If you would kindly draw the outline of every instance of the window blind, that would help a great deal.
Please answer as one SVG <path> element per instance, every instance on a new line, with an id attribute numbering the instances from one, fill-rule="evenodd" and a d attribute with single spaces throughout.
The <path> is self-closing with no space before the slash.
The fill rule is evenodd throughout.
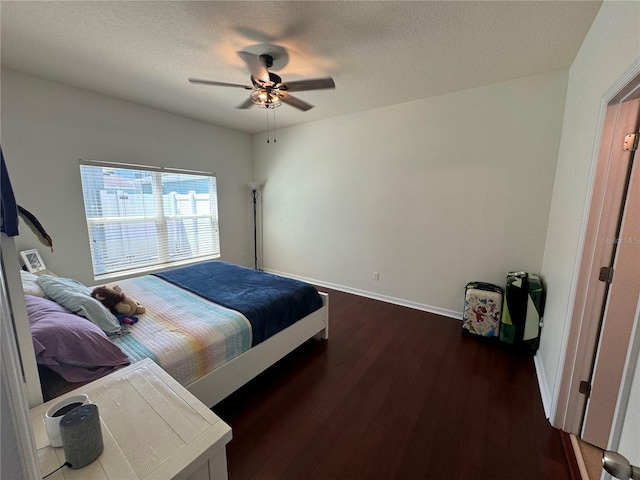
<path id="1" fill-rule="evenodd" d="M 195 259 L 218 258 L 220 254 L 218 222 L 216 180 L 215 175 L 206 173 L 99 162 L 81 162 L 80 166 L 85 208 L 94 272 L 96 276 L 188 262 Z"/>

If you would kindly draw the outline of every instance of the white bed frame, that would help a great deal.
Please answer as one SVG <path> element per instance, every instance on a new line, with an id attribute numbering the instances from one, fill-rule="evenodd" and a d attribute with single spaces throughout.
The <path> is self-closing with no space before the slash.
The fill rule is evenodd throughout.
<path id="1" fill-rule="evenodd" d="M 215 370 L 186 386 L 188 390 L 210 408 L 311 338 L 328 339 L 329 323 L 329 299 L 327 293 L 320 293 L 323 304 L 321 308 L 256 346 L 241 354 Z M 13 239 L 3 234 L 0 245 L 2 252 L 2 265 L 6 278 L 17 342 L 20 354 L 21 367 L 24 373 L 25 385 L 30 408 L 43 402 L 39 377 L 31 336 L 19 271 L 19 263 Z"/>
<path id="2" fill-rule="evenodd" d="M 242 386 L 312 337 L 324 340 L 328 339 L 329 325 L 328 321 L 329 299 L 328 294 L 320 292 L 323 306 L 318 310 L 305 317 L 284 330 L 278 333 L 219 367 L 215 370 L 186 386 L 188 390 L 210 408 Z"/>

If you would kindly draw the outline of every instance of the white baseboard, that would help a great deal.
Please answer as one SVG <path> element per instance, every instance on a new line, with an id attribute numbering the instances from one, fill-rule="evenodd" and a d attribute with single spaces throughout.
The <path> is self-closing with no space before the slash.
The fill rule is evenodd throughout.
<path id="1" fill-rule="evenodd" d="M 534 357 L 534 363 L 540 392 L 544 410 L 546 418 L 549 419 L 551 416 L 551 411 L 552 399 L 549 391 L 545 373 L 541 358 L 537 353 Z"/>
<path id="2" fill-rule="evenodd" d="M 411 301 L 353 288 L 309 278 L 299 276 L 277 271 L 268 269 L 264 269 L 265 272 L 271 273 L 303 281 L 311 284 L 361 296 L 419 310 L 460 320 L 462 320 L 462 312 L 445 309 Z"/>

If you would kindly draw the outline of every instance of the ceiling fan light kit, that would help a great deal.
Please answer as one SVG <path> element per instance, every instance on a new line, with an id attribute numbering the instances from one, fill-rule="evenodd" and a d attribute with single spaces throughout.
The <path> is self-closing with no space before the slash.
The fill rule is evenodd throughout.
<path id="1" fill-rule="evenodd" d="M 273 109 L 278 107 L 282 105 L 282 100 L 283 95 L 279 91 L 275 90 L 270 90 L 263 89 L 259 90 L 255 90 L 251 92 L 250 96 L 253 104 L 261 108 Z"/>

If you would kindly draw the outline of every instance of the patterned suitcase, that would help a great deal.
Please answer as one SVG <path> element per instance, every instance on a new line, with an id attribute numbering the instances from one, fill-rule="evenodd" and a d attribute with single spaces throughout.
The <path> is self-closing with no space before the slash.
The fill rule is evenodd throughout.
<path id="1" fill-rule="evenodd" d="M 535 354 L 539 346 L 545 300 L 545 292 L 539 276 L 522 272 L 510 272 L 507 276 L 507 280 L 500 331 L 500 341 L 502 345 L 524 353 Z"/>
<path id="2" fill-rule="evenodd" d="M 465 297 L 464 304 L 462 332 L 485 337 L 498 337 L 500 324 L 503 301 L 503 288 L 489 283 L 481 282 L 469 282 L 465 288 Z"/>

